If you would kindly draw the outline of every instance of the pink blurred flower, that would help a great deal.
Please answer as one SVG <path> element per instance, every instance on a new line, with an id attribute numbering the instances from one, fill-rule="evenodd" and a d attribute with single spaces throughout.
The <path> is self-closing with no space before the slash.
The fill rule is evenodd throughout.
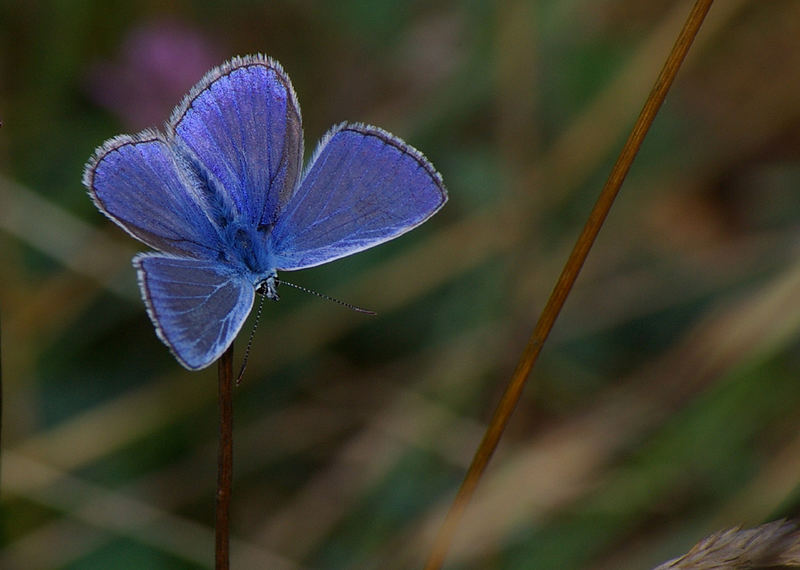
<path id="1" fill-rule="evenodd" d="M 218 64 L 221 58 L 215 46 L 197 30 L 177 21 L 167 20 L 147 23 L 133 30 L 124 42 L 116 62 L 99 62 L 90 68 L 88 76 L 88 86 L 91 98 L 117 115 L 126 126 L 135 130 L 162 124 L 168 117 L 171 110 L 192 85 L 196 83 L 208 69 Z"/>

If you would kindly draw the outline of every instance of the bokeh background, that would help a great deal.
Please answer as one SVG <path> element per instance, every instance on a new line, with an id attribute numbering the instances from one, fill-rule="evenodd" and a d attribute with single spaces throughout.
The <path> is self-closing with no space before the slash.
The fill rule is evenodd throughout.
<path id="1" fill-rule="evenodd" d="M 95 211 L 81 184 L 82 167 L 97 145 L 113 135 L 162 124 L 185 91 L 211 67 L 234 55 L 261 52 L 279 59 L 295 83 L 303 114 L 308 153 L 330 125 L 349 119 L 381 125 L 423 150 L 444 176 L 451 202 L 434 219 L 401 239 L 345 260 L 282 277 L 379 312 L 373 319 L 290 289 L 264 309 L 246 376 L 235 397 L 234 568 L 418 568 L 583 221 L 687 13 L 691 2 L 626 0 L 407 2 L 398 0 L 236 2 L 3 2 L 0 6 L 0 321 L 3 377 L 1 568 L 6 569 L 210 568 L 212 557 L 217 422 L 215 368 L 192 374 L 181 368 L 157 339 L 138 294 L 130 257 L 143 248 Z M 800 2 L 727 0 L 716 3 L 634 167 L 545 350 L 460 531 L 448 567 L 462 569 L 647 568 L 677 555 L 714 530 L 797 515 L 800 457 Z"/>

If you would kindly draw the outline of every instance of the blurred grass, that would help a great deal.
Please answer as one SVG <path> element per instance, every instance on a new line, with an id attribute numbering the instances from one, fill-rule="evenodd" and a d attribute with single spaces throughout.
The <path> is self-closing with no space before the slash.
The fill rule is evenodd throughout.
<path id="1" fill-rule="evenodd" d="M 280 60 L 294 81 L 303 111 L 307 149 L 335 122 L 354 119 L 379 124 L 422 149 L 444 175 L 452 200 L 431 222 L 398 241 L 333 264 L 284 277 L 380 312 L 374 320 L 290 291 L 266 307 L 245 380 L 236 395 L 233 561 L 236 568 L 418 568 L 556 275 L 690 5 L 686 2 L 412 2 L 374 2 L 180 3 L 5 3 L 0 8 L 0 305 L 4 361 L 1 568 L 207 568 L 211 560 L 216 438 L 215 373 L 182 370 L 155 336 L 137 293 L 130 257 L 139 247 L 96 213 L 79 182 L 82 168 L 95 146 L 112 135 L 162 123 L 183 92 L 209 67 L 235 54 L 264 52 Z M 730 1 L 716 3 L 575 288 L 465 523 L 451 558 L 451 568 L 646 568 L 678 555 L 711 531 L 797 515 L 800 292 L 800 60 L 800 7 L 794 2 L 749 3 Z M 133 39 L 148 31 L 174 51 L 167 72 L 129 50 Z M 135 85 L 110 101 L 100 87 L 132 77 Z"/>

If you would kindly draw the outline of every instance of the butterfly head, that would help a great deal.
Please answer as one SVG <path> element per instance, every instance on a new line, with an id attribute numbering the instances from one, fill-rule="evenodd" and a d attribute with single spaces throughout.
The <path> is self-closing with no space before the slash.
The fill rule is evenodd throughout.
<path id="1" fill-rule="evenodd" d="M 277 275 L 274 273 L 256 285 L 256 292 L 264 296 L 269 299 L 277 301 L 279 300 L 279 296 L 277 292 Z"/>

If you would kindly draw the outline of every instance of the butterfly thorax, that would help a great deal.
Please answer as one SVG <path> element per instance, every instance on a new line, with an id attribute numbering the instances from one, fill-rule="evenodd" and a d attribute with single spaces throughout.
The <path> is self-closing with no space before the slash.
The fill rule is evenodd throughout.
<path id="1" fill-rule="evenodd" d="M 263 225 L 256 227 L 246 222 L 235 221 L 226 225 L 220 232 L 223 243 L 227 246 L 225 252 L 220 252 L 220 256 L 224 258 L 226 262 L 239 267 L 244 273 L 251 274 L 255 282 L 260 282 L 275 274 L 274 266 L 268 245 L 268 239 L 271 227 Z"/>

